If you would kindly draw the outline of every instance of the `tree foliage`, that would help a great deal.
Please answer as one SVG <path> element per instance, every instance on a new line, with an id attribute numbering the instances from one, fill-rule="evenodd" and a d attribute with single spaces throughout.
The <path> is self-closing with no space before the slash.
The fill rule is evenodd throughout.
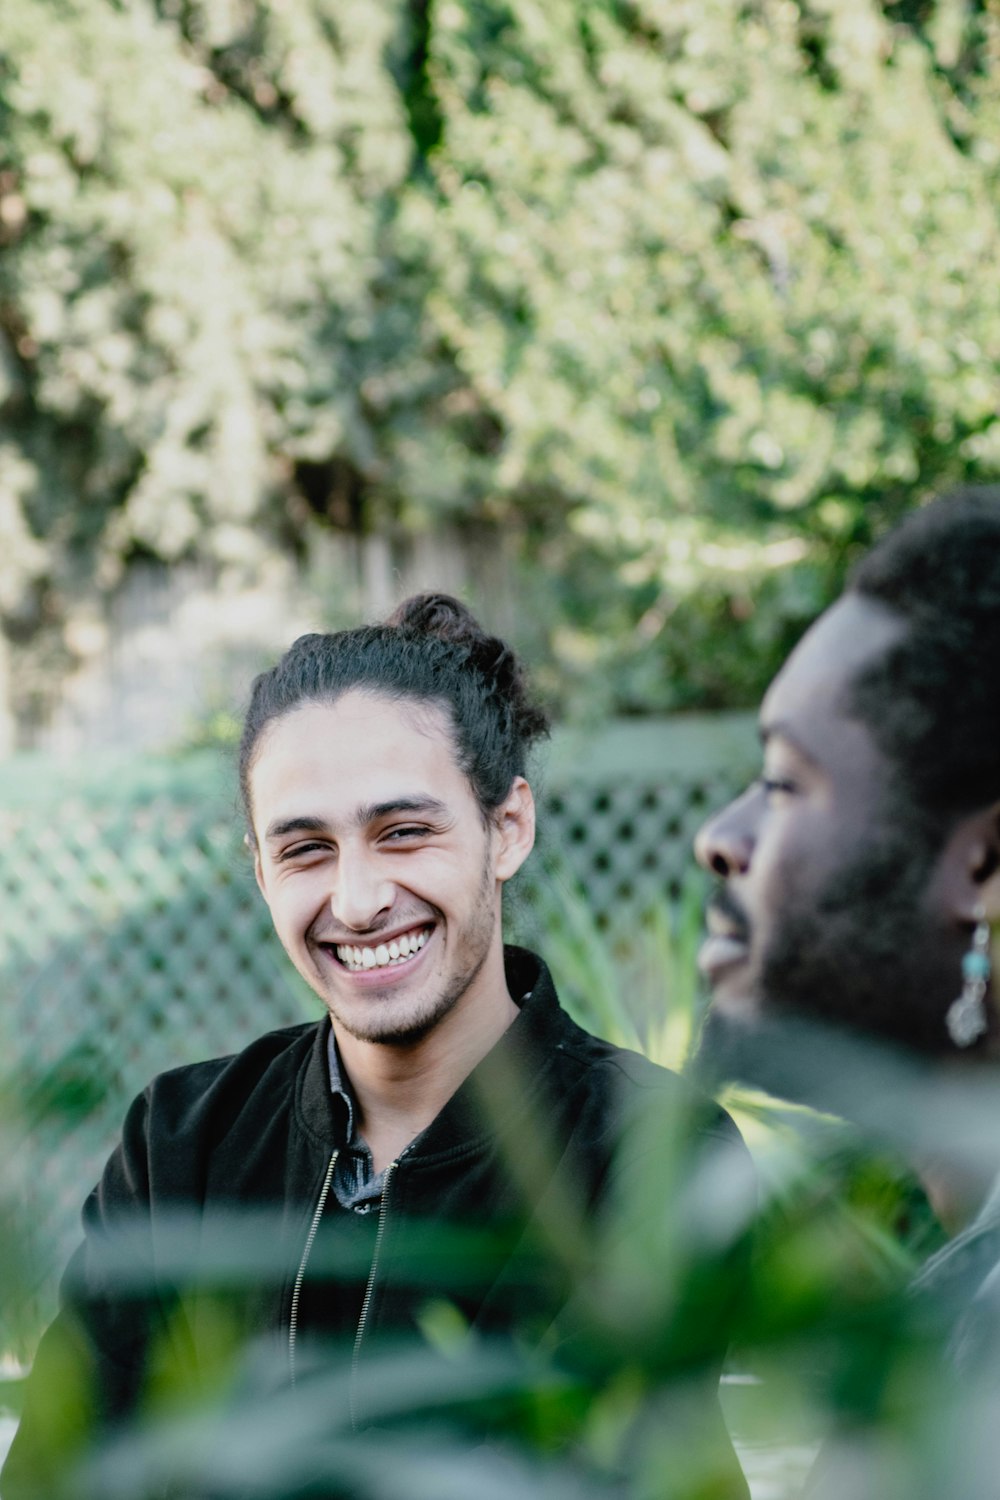
<path id="1" fill-rule="evenodd" d="M 450 523 L 493 527 L 514 542 L 533 601 L 533 640 L 567 702 L 623 710 L 747 702 L 796 632 L 838 584 L 854 551 L 926 493 L 1000 469 L 1000 310 L 994 284 L 1000 253 L 1000 0 L 382 0 L 21 0 L 1 15 L 0 304 L 0 611 L 15 640 L 58 626 L 81 579 L 107 587 L 130 554 L 209 558 L 223 568 L 252 569 L 267 548 L 301 548 L 313 527 L 410 531 Z"/>

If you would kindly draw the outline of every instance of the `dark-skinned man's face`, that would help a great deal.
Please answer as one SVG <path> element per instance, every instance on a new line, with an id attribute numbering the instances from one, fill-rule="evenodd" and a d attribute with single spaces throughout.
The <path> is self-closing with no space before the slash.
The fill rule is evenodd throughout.
<path id="1" fill-rule="evenodd" d="M 907 626 L 900 616 L 873 601 L 848 593 L 809 631 L 773 682 L 759 716 L 765 760 L 762 775 L 739 798 L 708 821 L 695 841 L 698 859 L 721 880 L 708 912 L 709 933 L 700 964 L 713 989 L 716 1020 L 750 1023 L 756 1015 L 796 1013 L 928 1050 L 946 1046 L 943 1018 L 959 987 L 963 932 L 948 922 L 934 886 L 941 841 L 907 799 L 899 771 L 881 752 L 869 726 L 852 710 L 850 685 L 900 640 Z"/>

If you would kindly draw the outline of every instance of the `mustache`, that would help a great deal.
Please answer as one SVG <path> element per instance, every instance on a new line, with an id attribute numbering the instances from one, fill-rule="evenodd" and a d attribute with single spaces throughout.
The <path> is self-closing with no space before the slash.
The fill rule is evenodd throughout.
<path id="1" fill-rule="evenodd" d="M 734 936 L 743 941 L 750 941 L 750 921 L 747 914 L 734 895 L 728 885 L 720 883 L 713 888 L 706 904 L 706 917 L 714 917 L 727 928 L 732 930 Z"/>

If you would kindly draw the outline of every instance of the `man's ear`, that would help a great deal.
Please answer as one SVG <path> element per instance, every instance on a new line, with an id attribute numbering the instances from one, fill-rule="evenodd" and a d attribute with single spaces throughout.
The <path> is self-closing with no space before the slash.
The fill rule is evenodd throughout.
<path id="1" fill-rule="evenodd" d="M 526 780 L 520 776 L 515 778 L 505 801 L 492 815 L 498 838 L 495 871 L 496 877 L 501 883 L 509 880 L 522 865 L 533 847 L 535 839 L 535 806 L 532 791 Z"/>
<path id="2" fill-rule="evenodd" d="M 958 922 L 974 923 L 976 907 L 981 906 L 990 920 L 1000 920 L 1000 801 L 960 819 L 947 839 L 939 868 L 940 892 L 947 910 Z"/>
<path id="3" fill-rule="evenodd" d="M 974 872 L 980 891 L 980 902 L 989 921 L 996 922 L 1000 917 L 1000 801 L 990 807 L 985 815 L 980 848 L 976 851 L 977 855 Z"/>

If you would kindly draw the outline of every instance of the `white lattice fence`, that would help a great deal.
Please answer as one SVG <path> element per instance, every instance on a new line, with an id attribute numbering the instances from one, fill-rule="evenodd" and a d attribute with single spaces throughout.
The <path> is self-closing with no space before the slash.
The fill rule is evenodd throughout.
<path id="1" fill-rule="evenodd" d="M 115 778 L 59 794 L 58 783 L 33 785 L 8 779 L 0 808 L 0 960 L 5 998 L 0 1023 L 5 1070 L 26 1106 L 30 1128 L 20 1147 L 20 1170 L 29 1218 L 52 1259 L 63 1256 L 75 1237 L 78 1207 L 117 1133 L 125 1105 L 153 1074 L 176 1063 L 235 1050 L 265 1030 L 316 1014 L 277 944 L 255 887 L 231 799 L 222 794 L 215 764 L 204 760 L 175 779 L 137 777 L 118 791 Z M 52 1266 L 39 1265 L 40 1280 L 48 1280 Z"/>

